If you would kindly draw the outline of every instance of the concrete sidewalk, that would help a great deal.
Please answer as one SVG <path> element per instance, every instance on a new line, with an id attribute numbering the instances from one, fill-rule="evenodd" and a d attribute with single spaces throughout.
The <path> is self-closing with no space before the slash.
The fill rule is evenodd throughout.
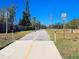
<path id="1" fill-rule="evenodd" d="M 56 47 L 52 41 L 35 41 L 35 42 L 31 50 L 30 54 L 27 59 L 62 59 L 62 58 L 58 51 Z"/>
<path id="2" fill-rule="evenodd" d="M 33 32 L 25 36 L 19 40 L 16 41 L 5 48 L 0 51 L 0 59 L 62 59 L 62 58 L 55 45 L 52 40 L 51 42 L 50 39 L 50 38 L 48 34 L 45 30 L 38 30 L 40 31 Z"/>

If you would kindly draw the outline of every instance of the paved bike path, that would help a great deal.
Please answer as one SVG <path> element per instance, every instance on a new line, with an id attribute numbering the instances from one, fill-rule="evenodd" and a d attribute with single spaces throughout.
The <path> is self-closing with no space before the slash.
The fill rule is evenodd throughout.
<path id="1" fill-rule="evenodd" d="M 6 47 L 0 51 L 0 59 L 62 59 L 62 58 L 60 54 L 53 41 L 51 41 L 49 36 L 47 32 L 45 31 L 47 30 L 38 30 L 40 31 L 33 32 L 25 36 L 19 40 L 18 40 Z"/>

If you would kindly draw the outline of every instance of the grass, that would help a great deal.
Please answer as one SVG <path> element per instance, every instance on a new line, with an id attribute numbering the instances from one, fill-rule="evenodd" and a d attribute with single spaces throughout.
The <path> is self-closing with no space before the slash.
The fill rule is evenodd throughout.
<path id="1" fill-rule="evenodd" d="M 68 33 L 67 31 L 66 36 L 66 38 L 64 40 L 62 31 L 57 30 L 57 34 L 56 32 L 57 38 L 57 42 L 55 43 L 60 53 L 63 58 L 64 59 L 79 59 L 79 33 Z M 47 29 L 49 35 L 50 35 L 52 41 L 54 38 L 54 31 L 50 29 Z"/>
<path id="2" fill-rule="evenodd" d="M 6 40 L 6 34 L 5 33 L 1 33 L 0 36 L 0 49 L 4 48 L 6 46 L 12 42 L 14 42 L 14 41 L 19 39 L 26 35 L 27 34 L 33 31 L 22 31 L 18 32 L 15 32 L 13 35 L 13 40 L 12 37 L 12 33 L 8 33 L 7 38 Z"/>

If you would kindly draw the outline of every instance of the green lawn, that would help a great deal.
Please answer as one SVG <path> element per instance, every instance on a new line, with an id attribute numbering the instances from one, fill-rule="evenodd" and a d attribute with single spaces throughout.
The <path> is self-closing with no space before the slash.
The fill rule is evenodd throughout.
<path id="1" fill-rule="evenodd" d="M 60 53 L 63 58 L 64 59 L 79 59 L 79 33 L 66 33 L 66 39 L 63 39 L 63 33 L 57 30 L 57 42 L 55 43 Z M 50 29 L 47 29 L 49 35 L 50 35 L 52 41 L 54 38 L 54 31 Z"/>
<path id="2" fill-rule="evenodd" d="M 4 47 L 8 44 L 11 44 L 9 43 L 16 41 L 14 40 L 19 40 L 17 39 L 21 38 L 27 34 L 33 31 L 23 31 L 19 32 L 15 32 L 13 35 L 13 40 L 12 37 L 12 33 L 8 33 L 7 38 L 6 40 L 6 34 L 5 33 L 1 33 L 0 36 L 0 49 Z"/>

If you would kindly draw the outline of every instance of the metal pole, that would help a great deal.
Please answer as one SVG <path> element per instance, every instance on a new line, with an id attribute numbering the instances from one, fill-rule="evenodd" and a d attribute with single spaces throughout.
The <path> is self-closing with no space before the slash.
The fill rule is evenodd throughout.
<path id="1" fill-rule="evenodd" d="M 65 39 L 65 20 L 67 16 L 66 12 L 63 12 L 61 15 L 63 22 L 63 33 L 64 37 L 63 35 L 64 39 Z"/>
<path id="2" fill-rule="evenodd" d="M 8 18 L 8 11 L 7 13 L 6 17 L 7 15 L 6 20 L 6 39 L 8 39 L 8 35 L 7 37 L 8 31 L 8 20 L 7 22 Z"/>
<path id="3" fill-rule="evenodd" d="M 65 21 L 64 19 L 63 22 L 63 34 L 64 36 L 63 36 L 65 40 Z"/>
<path id="4" fill-rule="evenodd" d="M 56 36 L 56 30 L 54 30 L 54 42 L 58 41 L 56 40 L 57 38 L 56 39 L 57 34 Z"/>
<path id="5" fill-rule="evenodd" d="M 13 41 L 14 34 L 12 29 L 12 39 Z"/>

